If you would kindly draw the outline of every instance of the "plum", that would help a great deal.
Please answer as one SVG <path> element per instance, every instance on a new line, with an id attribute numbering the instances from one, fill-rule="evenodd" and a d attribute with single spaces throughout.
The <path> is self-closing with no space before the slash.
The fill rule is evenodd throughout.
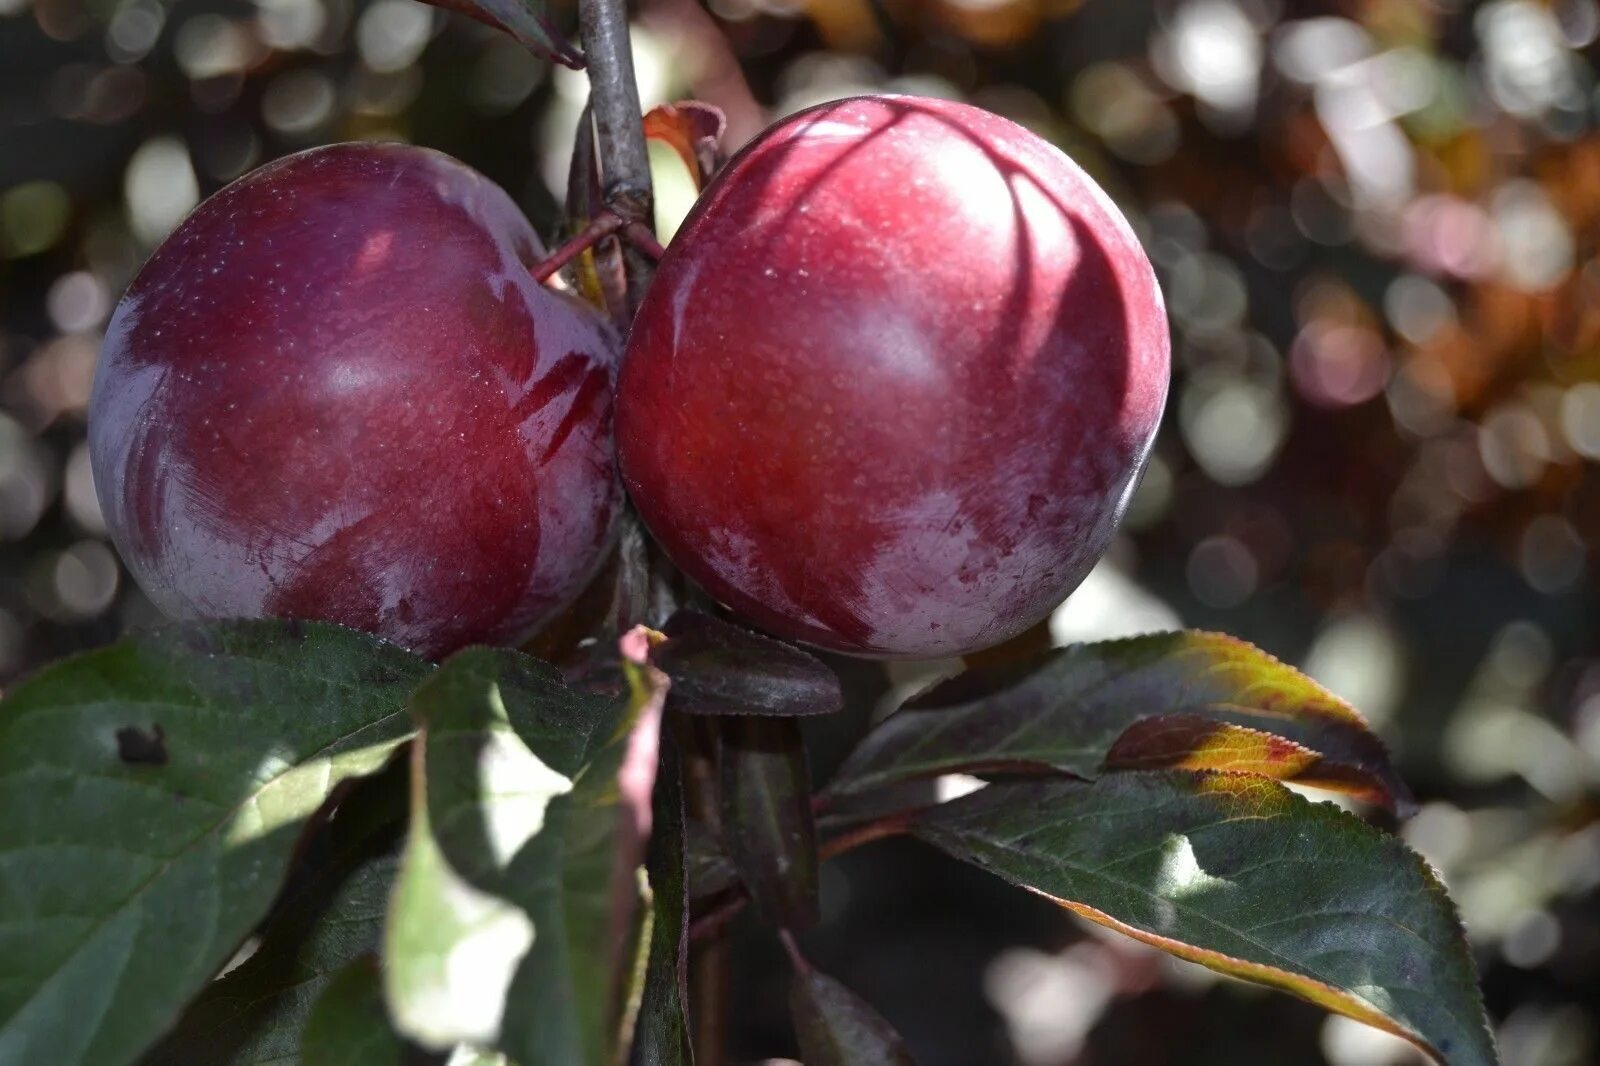
<path id="1" fill-rule="evenodd" d="M 998 643 L 1035 624 L 1075 588 L 1109 544 L 1152 445 L 1167 393 L 1170 343 L 1164 305 L 1150 263 L 1129 225 L 1099 187 L 1062 152 L 1018 125 L 974 107 L 940 100 L 883 96 L 829 102 L 779 121 L 737 155 L 701 197 L 670 246 L 633 325 L 617 387 L 617 448 L 624 481 L 646 525 L 676 564 L 725 605 L 780 636 L 847 653 L 891 657 L 953 656 Z"/>
<path id="2" fill-rule="evenodd" d="M 404 145 L 342 144 L 309 150 L 259 168 L 202 203 L 159 248 L 133 281 L 110 323 L 90 402 L 89 435 L 94 479 L 111 534 L 133 576 L 159 608 L 176 617 L 271 616 L 326 620 L 364 629 L 433 658 L 470 643 L 515 642 L 570 601 L 603 561 L 622 502 L 612 449 L 612 396 L 619 340 L 606 320 L 586 304 L 532 281 L 527 269 L 545 254 L 526 219 L 502 189 L 447 155 Z"/>

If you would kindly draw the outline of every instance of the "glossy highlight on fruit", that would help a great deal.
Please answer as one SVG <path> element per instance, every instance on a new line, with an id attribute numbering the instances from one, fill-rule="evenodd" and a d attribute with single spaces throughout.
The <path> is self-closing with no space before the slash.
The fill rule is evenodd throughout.
<path id="1" fill-rule="evenodd" d="M 503 191 L 467 166 L 434 151 L 399 145 L 348 144 L 310 150 L 262 167 L 207 199 L 158 249 L 129 288 L 110 325 L 90 401 L 89 434 L 95 483 L 114 540 L 135 578 L 159 607 L 175 616 L 276 616 L 333 621 L 368 630 L 433 658 L 470 643 L 516 641 L 574 597 L 604 558 L 621 501 L 611 442 L 611 402 L 618 340 L 592 308 L 531 281 L 527 268 L 545 254 L 527 221 Z"/>
<path id="2" fill-rule="evenodd" d="M 704 194 L 670 246 L 634 324 L 617 389 L 618 453 L 625 483 L 646 524 L 676 564 L 724 603 L 778 635 L 849 653 L 907 658 L 955 655 L 998 643 L 1038 622 L 1078 584 L 1109 544 L 1153 441 L 1168 390 L 1169 336 L 1163 303 L 1150 263 L 1124 218 L 1088 176 L 1049 143 L 1005 119 L 960 103 L 905 97 L 863 97 L 824 104 L 777 123 L 737 156 Z"/>

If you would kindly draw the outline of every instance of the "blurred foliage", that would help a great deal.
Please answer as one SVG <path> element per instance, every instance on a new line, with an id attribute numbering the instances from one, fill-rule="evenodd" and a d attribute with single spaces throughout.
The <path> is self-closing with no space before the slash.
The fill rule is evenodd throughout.
<path id="1" fill-rule="evenodd" d="M 1158 265 L 1174 325 L 1175 378 L 1165 433 L 1113 554 L 1050 622 L 1057 642 L 1187 624 L 1231 630 L 1306 668 L 1367 712 L 1394 748 L 1424 807 L 1402 831 L 1447 877 L 1474 939 L 1507 1063 L 1555 1066 L 1600 1058 L 1600 280 L 1600 9 L 1594 0 L 1164 0 L 708 0 L 642 0 L 636 18 L 645 104 L 697 95 L 725 109 L 735 146 L 774 115 L 859 90 L 959 96 L 1024 123 L 1064 147 L 1122 203 Z M 0 683 L 153 617 L 106 542 L 83 443 L 83 416 L 102 332 L 117 297 L 152 246 L 203 196 L 262 161 L 315 143 L 361 137 L 408 139 L 454 153 L 506 186 L 547 234 L 554 230 L 584 78 L 537 62 L 489 29 L 405 0 L 0 0 Z M 1041 903 L 1002 892 L 909 845 L 894 845 L 825 870 L 817 962 L 882 1007 L 925 1063 L 1329 1062 L 1354 1066 L 1413 1060 L 1387 1039 L 1286 1000 L 1226 985 L 1079 927 Z M 779 961 L 746 944 L 737 1037 L 749 1055 L 787 1050 Z M 844 737 L 940 668 L 848 664 L 855 718 L 815 730 L 823 770 Z M 665 230 L 693 192 L 667 155 L 660 162 Z"/>

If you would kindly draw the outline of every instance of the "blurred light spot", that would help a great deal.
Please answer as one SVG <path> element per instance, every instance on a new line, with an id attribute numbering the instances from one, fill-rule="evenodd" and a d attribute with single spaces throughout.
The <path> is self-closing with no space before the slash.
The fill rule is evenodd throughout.
<path id="1" fill-rule="evenodd" d="M 1306 674 L 1319 682 L 1360 711 L 1375 728 L 1391 719 L 1404 689 L 1405 662 L 1397 635 L 1387 624 L 1372 615 L 1356 614 L 1332 620 L 1318 633 L 1306 655 L 1303 668 Z"/>
<path id="2" fill-rule="evenodd" d="M 1158 72 L 1170 86 L 1190 93 L 1202 102 L 1202 115 L 1210 124 L 1224 131 L 1236 130 L 1253 116 L 1263 51 L 1259 30 L 1246 13 L 1230 0 L 1189 0 L 1177 9 L 1166 29 L 1152 40 L 1152 59 Z"/>
<path id="3" fill-rule="evenodd" d="M 258 31 L 263 42 L 274 48 L 288 50 L 308 48 L 317 40 L 327 22 L 327 12 L 320 0 L 256 0 Z"/>
<path id="4" fill-rule="evenodd" d="M 878 90 L 886 79 L 886 74 L 878 64 L 862 56 L 821 52 L 815 52 L 801 56 L 788 65 L 777 81 L 778 101 L 773 111 L 774 117 L 780 117 L 819 103 Z"/>
<path id="5" fill-rule="evenodd" d="M 117 9 L 106 31 L 106 44 L 108 56 L 120 63 L 131 63 L 143 59 L 159 39 L 166 15 L 164 7 L 155 0 L 126 0 Z"/>
<path id="6" fill-rule="evenodd" d="M 414 63 L 426 45 L 433 26 L 432 8 L 410 0 L 377 0 L 362 12 L 357 22 L 355 33 L 356 45 L 364 63 L 371 69 L 378 72 L 398 71 Z"/>
<path id="7" fill-rule="evenodd" d="M 1320 1035 L 1320 1047 L 1330 1066 L 1420 1066 L 1427 1061 L 1413 1045 L 1404 1039 L 1341 1015 L 1330 1014 L 1323 1022 Z"/>
<path id="8" fill-rule="evenodd" d="M 1496 1039 L 1502 1062 L 1516 1066 L 1593 1066 L 1596 1049 L 1595 1023 L 1588 1009 L 1580 1003 L 1567 1003 L 1554 1006 L 1529 1001 L 1513 1010 L 1497 1030 Z"/>
<path id="9" fill-rule="evenodd" d="M 1478 430 L 1478 445 L 1484 468 L 1492 479 L 1503 488 L 1515 490 L 1530 487 L 1539 481 L 1550 458 L 1550 442 L 1543 424 L 1536 415 L 1520 404 L 1510 403 L 1502 406 L 1489 413 Z"/>
<path id="10" fill-rule="evenodd" d="M 36 351 L 18 372 L 17 379 L 35 425 L 42 428 L 64 414 L 79 413 L 86 408 L 98 359 L 99 335 L 70 334 L 56 338 Z"/>
<path id="11" fill-rule="evenodd" d="M 1573 452 L 1587 459 L 1600 460 L 1600 382 L 1584 382 L 1572 386 L 1564 393 L 1560 407 L 1560 419 L 1563 436 Z"/>
<path id="12" fill-rule="evenodd" d="M 1444 289 L 1432 281 L 1417 274 L 1402 274 L 1394 279 L 1385 290 L 1384 311 L 1389 322 L 1400 336 L 1414 344 L 1423 344 L 1435 336 L 1441 329 L 1455 321 L 1456 315 L 1454 303 Z"/>
<path id="13" fill-rule="evenodd" d="M 1382 390 L 1388 377 L 1389 357 L 1381 338 L 1373 331 L 1364 327 L 1326 324 L 1315 320 L 1298 334 L 1288 355 L 1291 375 L 1301 395 L 1315 405 L 1330 408 L 1351 406 L 1372 398 Z"/>
<path id="14" fill-rule="evenodd" d="M 1252 211 L 1246 228 L 1245 239 L 1249 251 L 1262 265 L 1275 270 L 1287 270 L 1300 262 L 1305 253 L 1306 245 L 1290 211 L 1281 205 L 1269 204 L 1259 206 Z"/>
<path id="15" fill-rule="evenodd" d="M 1186 569 L 1187 582 L 1194 596 L 1207 606 L 1220 609 L 1237 607 L 1247 601 L 1256 591 L 1259 575 L 1257 562 L 1246 545 L 1231 535 L 1214 535 L 1199 542 L 1190 553 Z"/>
<path id="16" fill-rule="evenodd" d="M 0 607 L 0 679 L 12 674 L 25 667 L 26 637 L 23 627 L 14 614 Z"/>
<path id="17" fill-rule="evenodd" d="M 1413 817 L 1402 825 L 1401 832 L 1406 842 L 1423 856 L 1427 861 L 1448 878 L 1457 865 L 1467 854 L 1471 840 L 1471 818 L 1459 808 L 1447 802 L 1435 801 L 1423 805 Z"/>
<path id="18" fill-rule="evenodd" d="M 1548 962 L 1560 945 L 1561 927 L 1556 918 L 1545 909 L 1536 909 L 1524 913 L 1513 925 L 1500 946 L 1504 958 L 1513 965 L 1525 969 L 1535 969 Z"/>
<path id="19" fill-rule="evenodd" d="M 255 166 L 260 157 L 261 142 L 251 125 L 243 121 L 222 126 L 196 146 L 196 162 L 210 178 L 223 182 L 231 181 Z"/>
<path id="20" fill-rule="evenodd" d="M 63 482 L 63 497 L 68 516 L 84 531 L 93 534 L 105 534 L 106 527 L 94 484 L 90 455 L 87 442 L 80 442 L 72 449 L 65 466 Z"/>
<path id="21" fill-rule="evenodd" d="M 1552 12 L 1556 19 L 1564 42 L 1569 48 L 1580 49 L 1594 42 L 1600 34 L 1600 6 L 1593 0 L 1555 0 L 1552 6 Z"/>
<path id="22" fill-rule="evenodd" d="M 1520 540 L 1519 563 L 1524 577 L 1533 588 L 1547 594 L 1556 594 L 1571 588 L 1584 574 L 1587 547 L 1575 528 L 1561 516 L 1547 514 L 1535 517 L 1524 530 Z"/>
<path id="23" fill-rule="evenodd" d="M 1108 559 L 1102 559 L 1072 594 L 1051 615 L 1048 622 L 1052 644 L 1059 646 L 1080 642 L 1113 639 L 1182 628 L 1182 621 L 1175 609 Z"/>
<path id="24" fill-rule="evenodd" d="M 18 15 L 29 7 L 31 0 L 0 0 L 0 17 L 6 17 Z"/>
<path id="25" fill-rule="evenodd" d="M 49 453 L 37 443 L 23 426 L 7 414 L 0 412 L 0 539 L 16 540 L 31 531 L 53 498 L 56 488 L 54 473 L 49 464 Z"/>
<path id="26" fill-rule="evenodd" d="M 57 556 L 54 568 L 54 583 L 57 602 L 62 613 L 71 618 L 91 618 L 103 612 L 114 598 L 119 582 L 119 566 L 115 556 L 106 544 L 97 540 L 83 540 Z"/>
<path id="27" fill-rule="evenodd" d="M 1351 234 L 1351 223 L 1347 209 L 1331 192 L 1329 182 L 1309 177 L 1303 177 L 1295 183 L 1290 192 L 1290 210 L 1296 225 L 1305 236 L 1316 243 L 1333 246 L 1347 243 Z"/>
<path id="28" fill-rule="evenodd" d="M 1574 265 L 1574 239 L 1562 215 L 1541 188 L 1531 181 L 1512 181 L 1501 187 L 1493 197 L 1493 214 L 1500 238 L 1502 275 L 1514 286 L 1532 292 L 1548 290 L 1563 280 Z"/>
<path id="29" fill-rule="evenodd" d="M 1536 117 L 1549 108 L 1570 103 L 1579 96 L 1574 73 L 1574 59 L 1564 45 L 1560 27 L 1548 7 L 1525 0 L 1495 0 L 1476 11 L 1474 22 L 1486 65 L 1486 85 L 1495 102 L 1506 111 L 1525 118 Z"/>
<path id="30" fill-rule="evenodd" d="M 12 259 L 32 255 L 52 247 L 61 239 L 70 217 L 71 207 L 66 191 L 57 183 L 45 181 L 30 181 L 13 186 L 0 195 L 0 251 Z"/>
<path id="31" fill-rule="evenodd" d="M 240 73 L 250 65 L 257 46 L 245 27 L 217 14 L 205 13 L 191 16 L 180 26 L 174 39 L 174 53 L 182 70 L 192 80 L 202 80 Z"/>
<path id="32" fill-rule="evenodd" d="M 351 111 L 368 116 L 398 116 L 411 106 L 421 92 L 423 81 L 422 70 L 414 65 L 395 72 L 379 73 L 363 68 L 354 73 L 348 94 L 350 98 L 349 107 Z M 372 139 L 405 139 L 385 136 Z M 364 130 L 363 136 L 372 136 L 371 130 Z"/>
<path id="33" fill-rule="evenodd" d="M 1238 486 L 1254 481 L 1266 472 L 1287 434 L 1289 416 L 1278 390 L 1240 379 L 1215 374 L 1193 377 L 1184 389 L 1179 406 L 1179 426 L 1187 448 L 1208 476 L 1220 485 Z"/>
<path id="34" fill-rule="evenodd" d="M 1011 948 L 998 955 L 986 968 L 983 981 L 986 997 L 1004 1019 L 1010 1040 L 1022 1066 L 1049 1066 L 1076 1058 L 1089 1032 L 1110 1001 L 1118 984 L 1115 967 L 1097 943 L 1081 941 L 1055 956 L 1029 948 Z"/>
<path id="35" fill-rule="evenodd" d="M 1222 330 L 1238 325 L 1247 311 L 1247 290 L 1241 273 L 1231 261 L 1220 255 L 1203 252 L 1178 259 L 1168 270 L 1164 284 L 1169 312 L 1180 324 L 1191 330 Z"/>
<path id="36" fill-rule="evenodd" d="M 1447 273 L 1464 278 L 1475 278 L 1491 270 L 1499 260 L 1498 233 L 1485 211 L 1476 204 L 1444 194 L 1434 194 L 1419 197 L 1406 207 L 1402 221 L 1405 237 L 1405 246 L 1414 262 L 1430 271 Z"/>
<path id="37" fill-rule="evenodd" d="M 1091 65 L 1078 75 L 1071 87 L 1071 104 L 1078 121 L 1101 138 L 1115 154 L 1133 163 L 1152 165 L 1170 158 L 1179 145 L 1180 129 L 1177 120 L 1165 103 L 1130 66 L 1121 63 L 1105 62 Z"/>
<path id="38" fill-rule="evenodd" d="M 136 150 L 129 163 L 124 180 L 124 191 L 131 229 L 144 244 L 153 245 L 163 239 L 199 201 L 199 187 L 189 154 L 182 141 L 172 137 L 159 137 L 147 141 Z"/>
<path id="39" fill-rule="evenodd" d="M 548 66 L 536 61 L 523 46 L 508 37 L 495 35 L 486 44 L 475 65 L 472 83 L 472 97 L 475 104 L 486 113 L 503 114 L 513 110 L 529 97 L 542 79 Z"/>
<path id="40" fill-rule="evenodd" d="M 1392 415 L 1397 425 L 1416 437 L 1430 437 L 1443 432 L 1453 423 L 1456 411 L 1453 383 L 1447 370 L 1434 358 L 1423 356 L 1414 356 L 1402 364 L 1390 380 L 1386 392 L 1386 398 Z"/>
<path id="41" fill-rule="evenodd" d="M 318 71 L 301 69 L 288 71 L 276 77 L 268 85 L 262 97 L 262 116 L 270 127 L 283 134 L 300 135 L 311 133 L 326 123 L 332 116 L 336 100 L 334 86 L 327 76 Z M 402 0 L 410 6 L 416 6 L 408 0 Z"/>
<path id="42" fill-rule="evenodd" d="M 56 328 L 62 332 L 84 332 L 95 329 L 102 324 L 109 309 L 109 296 L 104 286 L 93 274 L 86 271 L 75 271 L 63 275 L 53 283 L 47 296 L 47 309 Z"/>
<path id="43" fill-rule="evenodd" d="M 1371 54 L 1371 41 L 1366 31 L 1358 24 L 1345 18 L 1323 17 L 1287 22 L 1274 33 L 1272 47 L 1274 65 L 1286 76 L 1307 85 L 1316 83 L 1335 71 L 1349 66 Z"/>

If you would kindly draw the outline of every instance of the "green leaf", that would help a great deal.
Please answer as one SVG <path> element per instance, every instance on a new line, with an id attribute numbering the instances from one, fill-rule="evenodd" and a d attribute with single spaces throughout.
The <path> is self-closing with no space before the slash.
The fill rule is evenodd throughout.
<path id="1" fill-rule="evenodd" d="M 799 965 L 796 971 L 789 998 L 790 1010 L 805 1066 L 911 1066 L 913 1060 L 901 1037 L 872 1007 L 839 982 L 807 965 Z"/>
<path id="2" fill-rule="evenodd" d="M 380 947 L 387 902 L 399 860 L 394 852 L 404 830 L 407 774 L 404 761 L 392 760 L 383 772 L 361 781 L 333 807 L 332 817 L 309 833 L 299 846 L 300 862 L 260 932 L 260 943 L 250 956 L 209 985 L 161 1042 L 140 1061 L 143 1066 L 188 1066 L 199 1061 L 224 1066 L 254 1066 L 299 1062 L 303 1029 L 312 1006 L 334 974 Z"/>
<path id="3" fill-rule="evenodd" d="M 679 759 L 670 737 L 662 736 L 661 761 L 652 800 L 653 816 L 647 863 L 652 903 L 651 934 L 640 1002 L 633 1038 L 633 1061 L 649 1066 L 692 1066 L 694 1058 L 690 1042 L 687 1014 L 688 884 L 686 874 L 687 851 L 684 800 Z"/>
<path id="4" fill-rule="evenodd" d="M 650 650 L 650 661 L 672 680 L 668 703 L 673 710 L 697 714 L 793 717 L 835 713 L 843 707 L 843 695 L 837 675 L 818 659 L 801 649 L 698 611 L 680 609 L 661 630 L 668 639 Z"/>
<path id="5" fill-rule="evenodd" d="M 740 878 L 765 922 L 784 928 L 805 929 L 815 924 L 818 918 L 819 862 L 806 753 L 798 723 L 790 719 L 730 715 L 721 720 L 720 784 L 722 835 Z"/>
<path id="6" fill-rule="evenodd" d="M 424 0 L 432 5 L 461 13 L 506 33 L 536 55 L 575 69 L 584 68 L 583 57 L 549 17 L 547 5 L 541 0 Z"/>
<path id="7" fill-rule="evenodd" d="M 400 1031 L 439 1051 L 461 1043 L 501 1049 L 522 1066 L 604 1062 L 609 1052 L 613 980 L 612 882 L 619 817 L 617 775 L 626 741 L 622 704 L 572 691 L 552 668 L 513 651 L 477 648 L 454 655 L 412 697 L 421 732 L 413 749 L 412 822 L 391 907 L 387 939 L 386 993 Z"/>
<path id="8" fill-rule="evenodd" d="M 258 620 L 180 626 L 134 637 L 52 666 L 11 691 L 0 708 L 0 909 L 0 1062 L 127 1063 L 175 1020 L 184 1002 L 207 983 L 271 906 L 303 826 L 339 783 L 377 770 L 410 732 L 403 696 L 430 669 L 423 660 L 369 636 L 333 626 Z"/>
<path id="9" fill-rule="evenodd" d="M 311 1008 L 302 1040 L 301 1066 L 398 1066 L 406 1059 L 406 1048 L 391 1026 L 385 1009 L 379 966 L 373 957 L 367 956 L 349 965 L 330 980 Z"/>
<path id="10" fill-rule="evenodd" d="M 1406 813 L 1412 805 L 1410 794 L 1391 766 L 1386 751 L 1358 712 L 1304 675 L 1243 641 L 1222 634 L 1188 631 L 1068 647 L 1046 654 L 1019 682 L 1013 670 L 973 670 L 938 686 L 884 721 L 854 750 L 827 791 L 840 798 L 913 779 L 947 773 L 1060 772 L 1091 779 L 1107 768 L 1171 768 L 1240 770 L 1347 793 Z"/>
<path id="11" fill-rule="evenodd" d="M 997 785 L 928 811 L 912 831 L 955 856 L 1059 902 L 1089 919 L 1226 974 L 1289 991 L 1329 1009 L 1403 1036 L 1452 1066 L 1478 1066 L 1495 1062 L 1472 961 L 1454 907 L 1433 871 L 1402 843 L 1329 804 L 1308 802 L 1275 782 L 1253 776 L 1212 772 L 1157 771 L 1112 774 L 1094 783 L 1068 780 Z"/>

